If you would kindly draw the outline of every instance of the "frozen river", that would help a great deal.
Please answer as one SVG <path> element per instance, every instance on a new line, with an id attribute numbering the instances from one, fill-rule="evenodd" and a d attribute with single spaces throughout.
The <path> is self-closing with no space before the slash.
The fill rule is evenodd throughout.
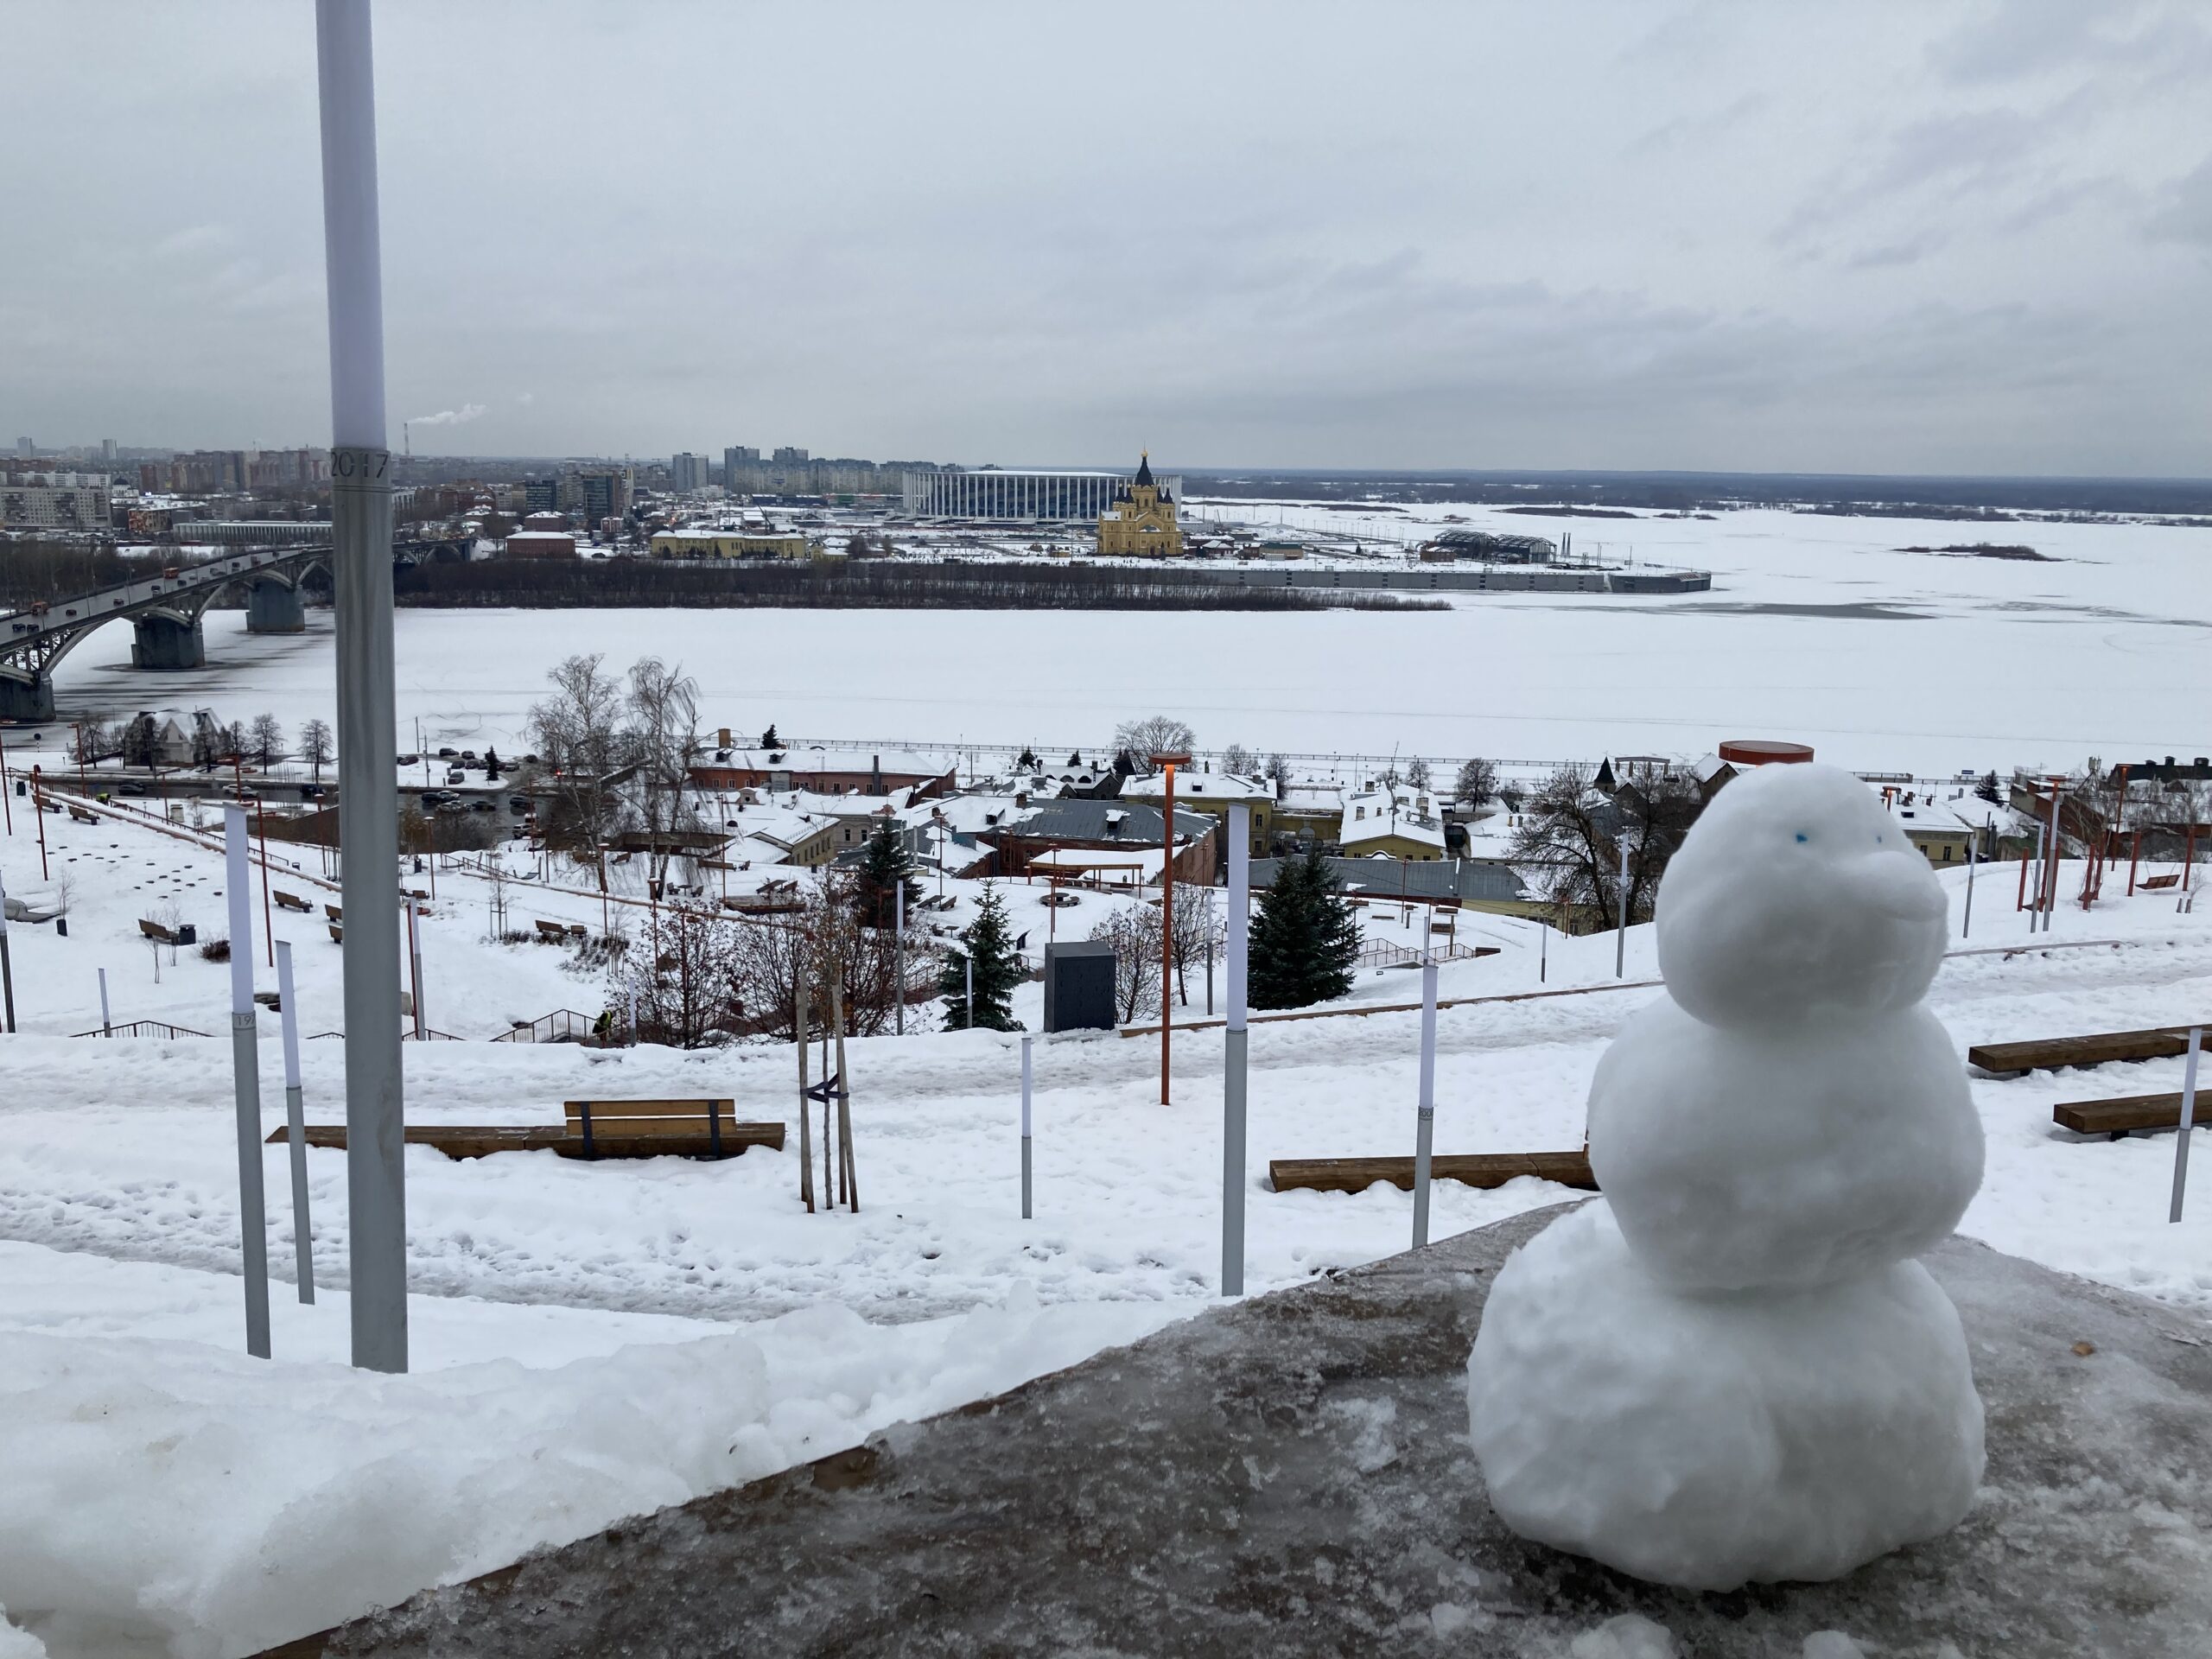
<path id="1" fill-rule="evenodd" d="M 1446 612 L 1276 613 L 806 611 L 400 611 L 396 623 L 402 745 L 420 718 L 425 740 L 513 748 L 550 665 L 571 652 L 601 651 L 616 670 L 650 652 L 679 662 L 700 682 L 704 726 L 858 741 L 1098 747 L 1122 716 L 1165 710 L 1190 721 L 1205 747 L 1543 760 L 1626 753 L 1700 754 L 1730 735 L 1789 736 L 1854 768 L 1936 773 L 2205 752 L 2212 744 L 2203 715 L 2212 611 L 2212 531 L 2154 525 L 1925 523 L 1750 511 L 1705 520 L 1573 521 L 1577 550 L 1713 569 L 1713 592 L 1674 598 L 1466 597 Z M 206 703 L 228 720 L 271 709 L 289 725 L 334 707 L 328 613 L 299 638 L 249 638 L 238 612 L 208 618 L 207 670 L 157 677 L 128 670 L 129 631 L 105 629 L 64 663 L 58 689 L 63 715 Z M 1287 521 L 1406 534 L 1410 515 L 1292 510 Z M 2034 544 L 2046 560 L 2014 562 L 1901 550 L 1986 540 Z M 1557 534 L 1560 524 L 1465 510 L 1472 522 Z"/>

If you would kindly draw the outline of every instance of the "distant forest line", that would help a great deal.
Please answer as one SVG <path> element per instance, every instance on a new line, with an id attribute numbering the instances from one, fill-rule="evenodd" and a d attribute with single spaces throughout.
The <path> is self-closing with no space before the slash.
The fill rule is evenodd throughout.
<path id="1" fill-rule="evenodd" d="M 484 562 L 400 567 L 395 570 L 395 601 L 409 607 L 550 608 L 645 607 L 901 608 L 1267 611 L 1446 609 L 1444 602 L 1370 592 L 1224 586 L 1197 572 L 1082 564 L 835 561 L 703 563 L 620 559 Z"/>

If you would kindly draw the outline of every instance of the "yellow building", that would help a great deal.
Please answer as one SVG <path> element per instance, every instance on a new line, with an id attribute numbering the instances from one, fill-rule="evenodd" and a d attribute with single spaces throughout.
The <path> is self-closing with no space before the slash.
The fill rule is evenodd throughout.
<path id="1" fill-rule="evenodd" d="M 1118 491 L 1098 522 L 1097 552 L 1101 556 L 1172 556 L 1182 552 L 1182 536 L 1178 523 L 1176 505 L 1171 496 L 1156 484 L 1146 454 L 1133 480 Z"/>
<path id="2" fill-rule="evenodd" d="M 658 531 L 651 537 L 651 550 L 655 557 L 794 560 L 807 557 L 816 550 L 804 535 L 790 532 L 721 531 L 682 529 Z"/>
<path id="3" fill-rule="evenodd" d="M 1217 821 L 1224 851 L 1227 849 L 1230 807 L 1237 801 L 1247 804 L 1252 857 L 1265 857 L 1273 831 L 1272 821 L 1275 802 L 1273 786 L 1264 779 L 1243 778 L 1228 773 L 1179 772 L 1176 782 L 1177 809 L 1204 813 Z M 1129 779 L 1122 788 L 1121 798 L 1158 806 L 1164 804 L 1165 779 L 1154 776 Z"/>

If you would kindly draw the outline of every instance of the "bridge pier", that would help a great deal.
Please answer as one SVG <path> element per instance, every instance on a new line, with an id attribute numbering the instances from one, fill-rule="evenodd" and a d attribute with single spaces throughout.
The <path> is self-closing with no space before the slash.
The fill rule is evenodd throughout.
<path id="1" fill-rule="evenodd" d="M 166 671 L 197 669 L 205 665 L 204 639 L 198 617 L 188 622 L 163 612 L 152 612 L 132 617 L 135 636 L 132 650 L 132 666 L 140 669 Z"/>
<path id="2" fill-rule="evenodd" d="M 48 676 L 41 673 L 27 681 L 10 675 L 0 675 L 0 721 L 35 723 L 52 721 L 56 717 L 53 683 Z"/>
<path id="3" fill-rule="evenodd" d="M 269 576 L 251 581 L 248 589 L 247 632 L 258 634 L 301 632 L 305 629 L 304 607 L 296 583 Z"/>

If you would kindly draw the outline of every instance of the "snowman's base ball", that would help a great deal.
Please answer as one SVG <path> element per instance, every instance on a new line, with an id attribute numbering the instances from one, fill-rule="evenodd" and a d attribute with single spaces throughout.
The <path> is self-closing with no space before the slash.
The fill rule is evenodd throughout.
<path id="1" fill-rule="evenodd" d="M 1685 1293 L 1666 1288 L 1637 1266 L 1606 1205 L 1600 1199 L 1557 1221 L 1508 1260 L 1490 1294 L 1467 1369 L 1471 1439 L 1497 1513 L 1518 1534 L 1647 1580 L 1696 1590 L 1728 1591 L 1751 1581 L 1829 1580 L 1898 1547 L 1944 1533 L 1969 1510 L 1984 1467 L 1983 1414 L 1956 1310 L 1918 1262 L 1899 1262 L 1839 1284 L 1803 1290 Z"/>

